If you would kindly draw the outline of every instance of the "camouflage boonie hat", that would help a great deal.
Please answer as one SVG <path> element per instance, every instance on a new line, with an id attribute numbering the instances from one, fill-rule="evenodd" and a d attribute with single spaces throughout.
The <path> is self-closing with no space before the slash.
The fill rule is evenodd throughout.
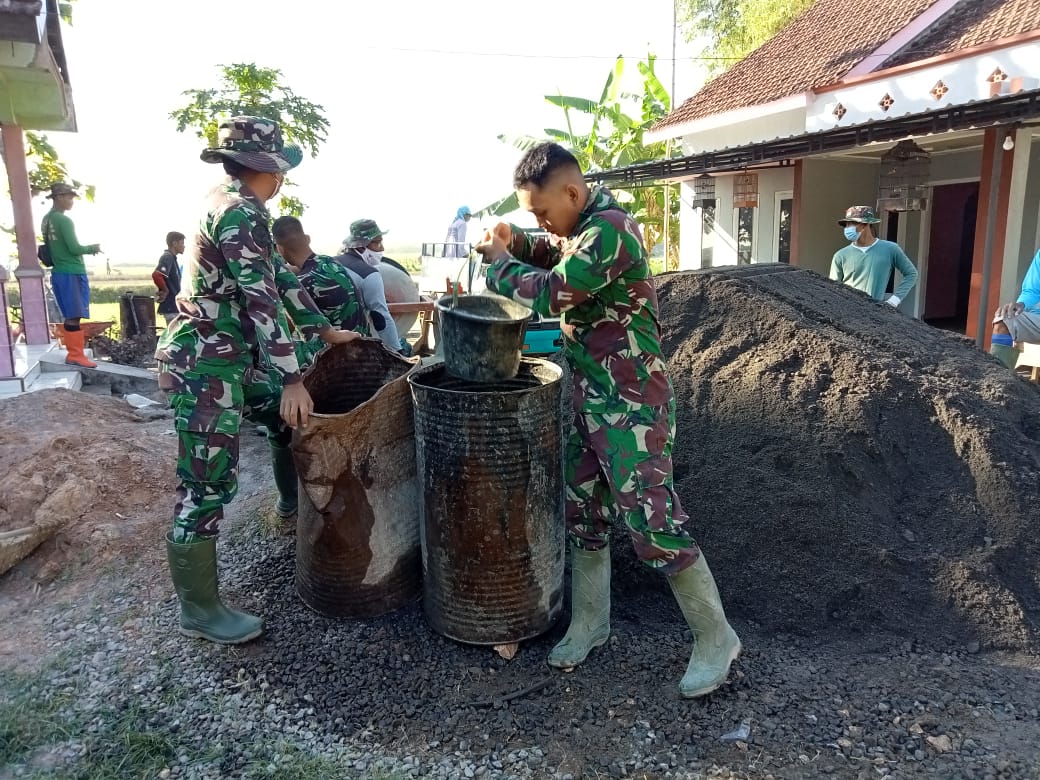
<path id="1" fill-rule="evenodd" d="M 359 219 L 350 224 L 350 234 L 346 241 L 348 248 L 364 247 L 376 239 L 386 234 L 388 231 L 381 230 L 375 221 L 371 219 Z"/>
<path id="2" fill-rule="evenodd" d="M 297 166 L 302 160 L 302 150 L 294 144 L 284 144 L 278 122 L 261 117 L 239 116 L 221 122 L 218 128 L 217 147 L 204 149 L 199 158 L 208 163 L 219 163 L 226 157 L 254 171 L 273 173 L 285 172 Z"/>
<path id="3" fill-rule="evenodd" d="M 45 197 L 52 199 L 57 196 L 70 194 L 76 197 L 79 197 L 78 192 L 70 185 L 64 182 L 55 182 L 50 185 L 50 193 Z"/>
<path id="4" fill-rule="evenodd" d="M 881 220 L 877 217 L 873 208 L 869 206 L 853 206 L 848 208 L 843 219 L 838 219 L 838 224 L 843 227 L 850 223 L 879 224 Z"/>

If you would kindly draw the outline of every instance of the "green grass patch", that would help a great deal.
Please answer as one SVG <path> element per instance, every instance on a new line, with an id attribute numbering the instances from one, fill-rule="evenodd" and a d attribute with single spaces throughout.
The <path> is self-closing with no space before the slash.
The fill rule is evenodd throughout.
<path id="1" fill-rule="evenodd" d="M 72 694 L 64 694 L 48 697 L 40 695 L 39 690 L 40 676 L 28 677 L 23 675 L 5 674 L 0 681 L 0 767 L 26 762 L 37 750 L 69 738 L 73 730 L 72 725 L 60 713 L 71 702 Z"/>
<path id="2" fill-rule="evenodd" d="M 176 748 L 174 743 L 167 735 L 149 730 L 140 712 L 135 708 L 120 713 L 106 712 L 98 716 L 101 722 L 98 736 L 89 740 L 88 751 L 75 766 L 63 768 L 62 775 L 80 780 L 120 780 L 134 778 L 149 779 L 157 776 L 162 769 L 176 763 Z"/>

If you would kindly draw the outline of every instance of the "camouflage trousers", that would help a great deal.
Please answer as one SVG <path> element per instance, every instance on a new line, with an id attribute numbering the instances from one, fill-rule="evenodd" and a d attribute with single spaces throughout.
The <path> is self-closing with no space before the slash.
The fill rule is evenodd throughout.
<path id="1" fill-rule="evenodd" d="M 224 506 L 235 497 L 238 487 L 239 438 L 242 418 L 265 425 L 272 446 L 289 446 L 292 432 L 279 417 L 282 385 L 273 375 L 244 362 L 202 361 L 191 371 L 172 370 L 167 366 L 160 366 L 160 387 L 166 390 L 173 411 L 178 444 L 176 474 L 178 481 L 174 514 L 173 540 L 178 543 L 189 543 L 198 536 L 216 535 Z"/>
<path id="2" fill-rule="evenodd" d="M 578 548 L 592 551 L 603 549 L 607 543 L 611 521 L 623 518 L 638 557 L 649 566 L 669 575 L 679 572 L 697 560 L 699 549 L 684 527 L 688 518 L 674 489 L 671 456 L 675 426 L 675 400 L 664 407 L 637 406 L 624 413 L 608 414 L 577 411 L 565 448 L 566 512 L 569 538 Z"/>

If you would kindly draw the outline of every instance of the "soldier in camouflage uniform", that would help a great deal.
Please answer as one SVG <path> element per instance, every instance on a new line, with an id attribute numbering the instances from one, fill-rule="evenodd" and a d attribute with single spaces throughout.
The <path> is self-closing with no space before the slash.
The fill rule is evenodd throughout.
<path id="1" fill-rule="evenodd" d="M 741 648 L 740 640 L 727 622 L 715 583 L 703 555 L 685 529 L 687 517 L 674 490 L 671 455 L 675 425 L 675 399 L 662 354 L 657 295 L 637 224 L 603 187 L 588 188 L 576 159 L 565 148 L 547 142 L 528 151 L 513 175 L 519 201 L 553 237 L 550 245 L 502 222 L 476 247 L 492 264 L 487 272 L 487 287 L 547 316 L 561 316 L 566 356 L 573 372 L 575 419 L 565 447 L 566 511 L 572 550 L 572 615 L 569 630 L 549 655 L 548 664 L 570 671 L 609 638 L 609 595 L 610 565 L 608 532 L 612 518 L 623 518 L 639 558 L 668 577 L 671 587 L 696 640 L 679 692 L 690 698 L 704 695 L 721 686 Z"/>
<path id="2" fill-rule="evenodd" d="M 315 254 L 311 248 L 309 236 L 304 232 L 301 222 L 296 217 L 284 216 L 274 220 L 272 232 L 277 250 L 297 275 L 299 282 L 332 325 L 343 330 L 351 330 L 365 336 L 370 335 L 370 323 L 359 292 L 346 268 L 328 256 Z M 298 342 L 297 356 L 302 366 L 310 364 L 314 356 L 326 345 L 318 339 L 305 342 Z"/>
<path id="3" fill-rule="evenodd" d="M 270 426 L 274 436 L 283 439 L 292 426 L 305 425 L 313 404 L 302 382 L 286 313 L 306 337 L 320 336 L 328 343 L 342 343 L 357 338 L 355 333 L 334 330 L 274 251 L 265 203 L 277 193 L 286 172 L 303 159 L 298 147 L 284 146 L 278 124 L 257 117 L 236 117 L 219 125 L 217 147 L 202 151 L 203 161 L 223 164 L 227 178 L 210 193 L 204 217 L 190 253 L 178 302 L 178 315 L 165 332 L 157 348 L 160 386 L 169 394 L 179 443 L 177 468 L 178 486 L 173 530 L 166 538 L 172 577 L 181 604 L 181 633 L 227 644 L 246 642 L 262 633 L 261 618 L 223 605 L 217 592 L 216 537 L 224 506 L 237 492 L 238 434 L 243 415 Z"/>

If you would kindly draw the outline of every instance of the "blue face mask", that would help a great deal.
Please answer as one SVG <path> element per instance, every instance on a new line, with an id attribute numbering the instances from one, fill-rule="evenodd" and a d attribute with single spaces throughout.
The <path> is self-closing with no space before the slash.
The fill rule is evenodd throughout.
<path id="1" fill-rule="evenodd" d="M 854 225 L 851 224 L 844 227 L 844 235 L 847 240 L 851 241 L 855 241 L 858 239 L 859 233 L 857 229 Z"/>

